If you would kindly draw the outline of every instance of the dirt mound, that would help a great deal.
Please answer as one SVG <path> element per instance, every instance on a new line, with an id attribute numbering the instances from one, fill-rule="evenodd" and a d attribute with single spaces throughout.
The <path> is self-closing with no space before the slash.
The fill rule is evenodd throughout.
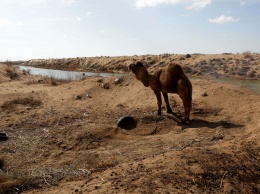
<path id="1" fill-rule="evenodd" d="M 41 60 L 42 59 L 35 60 L 31 60 L 23 63 L 22 65 L 29 66 L 46 68 L 55 69 L 72 70 L 79 71 L 85 71 L 110 72 L 128 72 L 128 67 L 134 60 L 138 60 L 144 62 L 151 72 L 160 67 L 164 67 L 170 63 L 174 62 L 182 65 L 186 74 L 191 75 L 201 76 L 224 77 L 238 78 L 249 79 L 260 79 L 260 55 L 258 54 L 247 53 L 239 54 L 227 54 L 209 55 L 200 54 L 184 55 L 176 55 L 172 54 L 156 55 L 131 56 L 113 57 L 99 57 L 55 59 Z"/>
<path id="2" fill-rule="evenodd" d="M 0 142 L 0 193 L 140 193 L 258 193 L 260 189 L 259 145 L 260 139 L 260 95 L 254 92 L 232 85 L 206 80 L 192 80 L 193 88 L 193 106 L 190 125 L 185 125 L 177 122 L 183 111 L 182 103 L 178 95 L 169 95 L 174 115 L 167 114 L 158 120 L 156 133 L 151 134 L 154 130 L 157 118 L 156 112 L 157 108 L 156 99 L 152 90 L 143 86 L 130 74 L 121 78 L 121 82 L 115 82 L 115 78 L 88 77 L 78 81 L 68 82 L 58 82 L 55 86 L 46 81 L 37 82 L 43 78 L 37 76 L 25 75 L 16 80 L 1 82 L 0 105 L 0 129 L 8 135 L 8 140 Z M 120 117 L 131 114 L 137 121 L 137 127 L 132 130 L 124 130 L 117 128 L 116 122 Z M 162 110 L 165 112 L 165 104 Z"/>

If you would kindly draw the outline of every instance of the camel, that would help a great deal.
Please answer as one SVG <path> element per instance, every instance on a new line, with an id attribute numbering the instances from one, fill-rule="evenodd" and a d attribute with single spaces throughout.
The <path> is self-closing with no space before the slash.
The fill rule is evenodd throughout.
<path id="1" fill-rule="evenodd" d="M 162 102 L 161 93 L 163 94 L 164 100 L 166 104 L 167 112 L 171 114 L 173 113 L 169 103 L 168 97 L 168 93 L 177 93 L 182 100 L 184 108 L 185 113 L 183 123 L 189 123 L 190 119 L 189 117 L 191 109 L 192 103 L 192 85 L 190 81 L 184 73 L 181 66 L 177 64 L 173 63 L 164 68 L 156 70 L 153 75 L 149 74 L 146 68 L 141 61 L 139 61 L 130 65 L 129 68 L 135 75 L 137 80 L 141 81 L 145 87 L 150 87 L 154 92 L 157 98 L 158 110 L 158 115 L 162 115 L 161 105 L 162 107 Z"/>

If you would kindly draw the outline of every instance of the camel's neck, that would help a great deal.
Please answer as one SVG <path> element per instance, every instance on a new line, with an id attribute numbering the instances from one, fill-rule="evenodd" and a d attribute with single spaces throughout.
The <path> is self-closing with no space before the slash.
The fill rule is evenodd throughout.
<path id="1" fill-rule="evenodd" d="M 143 84 L 145 87 L 149 87 L 150 83 L 149 85 L 149 81 L 151 76 L 146 70 L 146 72 L 142 72 L 142 74 L 136 76 L 138 80 L 140 80 Z"/>
<path id="2" fill-rule="evenodd" d="M 149 87 L 150 86 L 152 90 L 161 90 L 161 85 L 156 75 L 153 75 L 147 74 L 147 76 L 143 76 L 141 80 L 140 78 L 140 80 L 143 84 L 145 87 Z"/>

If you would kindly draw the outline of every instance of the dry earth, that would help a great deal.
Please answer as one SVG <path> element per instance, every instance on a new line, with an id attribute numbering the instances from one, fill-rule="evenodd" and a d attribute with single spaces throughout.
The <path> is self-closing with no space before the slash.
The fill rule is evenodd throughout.
<path id="1" fill-rule="evenodd" d="M 191 121 L 189 125 L 180 124 L 174 115 L 165 115 L 157 124 L 157 130 L 155 134 L 151 134 L 155 126 L 157 106 L 155 97 L 151 89 L 145 87 L 130 73 L 115 83 L 115 78 L 90 77 L 77 81 L 67 82 L 34 76 L 21 72 L 9 65 L 0 64 L 0 132 L 6 132 L 10 138 L 6 141 L 0 141 L 0 193 L 141 193 L 260 193 L 260 97 L 258 93 L 233 85 L 215 82 L 211 80 L 192 80 L 193 88 L 193 108 L 191 114 Z M 134 130 L 122 130 L 116 127 L 117 120 L 123 115 L 132 115 L 139 122 Z M 179 59 L 184 67 L 191 72 L 198 71 L 199 56 L 192 56 L 195 62 L 189 66 L 190 58 Z M 181 101 L 177 95 L 170 95 L 170 101 L 173 106 L 173 110 L 178 116 L 184 112 Z M 259 55 L 255 55 L 250 66 L 250 71 L 254 71 L 254 76 L 249 78 L 259 79 Z M 237 60 L 233 55 L 224 55 L 220 58 L 225 61 L 230 57 L 232 62 Z M 217 63 L 216 57 L 206 56 L 206 65 L 210 61 Z M 218 75 L 225 75 L 221 65 L 213 65 L 218 67 Z M 160 66 L 157 61 L 148 71 L 152 71 Z M 247 60 L 250 59 L 239 54 L 238 61 Z M 231 69 L 233 63 L 228 66 L 225 62 L 223 66 Z M 164 55 L 168 58 L 176 55 Z M 146 58 L 148 63 L 149 56 L 141 56 Z M 127 68 L 127 62 L 122 67 Z M 236 77 L 243 77 L 235 73 Z M 163 59 L 164 56 L 156 56 Z M 75 69 L 81 69 L 76 65 Z"/>

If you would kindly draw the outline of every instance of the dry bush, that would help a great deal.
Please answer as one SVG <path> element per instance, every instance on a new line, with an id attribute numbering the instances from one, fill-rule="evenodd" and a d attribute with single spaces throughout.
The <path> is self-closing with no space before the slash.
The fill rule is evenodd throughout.
<path id="1" fill-rule="evenodd" d="M 58 84 L 58 80 L 52 77 L 50 77 L 50 82 L 52 86 L 57 86 Z"/>
<path id="2" fill-rule="evenodd" d="M 59 168 L 51 167 L 45 167 L 25 169 L 18 169 L 14 172 L 9 172 L 8 176 L 0 171 L 0 193 L 19 193 L 33 189 L 42 188 L 48 186 L 53 186 L 57 185 L 62 180 L 70 181 L 77 180 L 83 177 L 87 178 L 91 178 L 92 173 L 99 172 L 106 170 L 119 164 L 118 160 L 112 156 L 104 157 L 94 153 L 91 153 L 85 158 L 84 162 L 80 161 L 80 163 L 74 163 L 63 165 Z"/>
<path id="3" fill-rule="evenodd" d="M 28 173 L 17 169 L 17 172 L 13 173 L 9 172 L 8 175 L 5 173 L 0 171 L 0 193 L 11 194 L 15 193 L 19 193 L 35 188 L 39 188 L 40 183 L 42 183 L 45 181 L 44 177 L 39 177 L 41 178 L 36 177 L 28 176 Z"/>
<path id="4" fill-rule="evenodd" d="M 2 171 L 0 169 L 0 193 L 14 193 L 15 189 L 21 185 L 21 182 L 15 179 L 9 175 L 8 175 Z"/>
<path id="5" fill-rule="evenodd" d="M 14 79 L 18 79 L 19 77 L 19 75 L 16 68 L 12 66 L 11 66 L 7 68 L 6 69 L 6 75 L 12 79 L 13 80 Z"/>
<path id="6" fill-rule="evenodd" d="M 41 100 L 36 100 L 32 98 L 18 98 L 16 99 L 10 100 L 3 103 L 1 106 L 3 109 L 13 109 L 16 105 L 20 104 L 21 105 L 33 107 L 35 107 L 39 106 L 43 103 L 42 102 Z"/>
<path id="7" fill-rule="evenodd" d="M 250 78 L 252 78 L 256 77 L 257 73 L 255 70 L 250 70 L 252 71 L 247 72 L 247 76 Z"/>
<path id="8" fill-rule="evenodd" d="M 3 183 L 0 183 L 0 193 L 7 194 L 20 193 L 18 192 L 17 192 L 19 185 L 20 187 L 20 182 L 13 180 L 15 181 L 10 180 Z"/>
<path id="9" fill-rule="evenodd" d="M 51 78 L 50 76 L 49 81 L 52 86 L 57 86 L 61 84 L 68 83 L 72 82 L 74 80 L 67 79 L 69 80 L 65 79 L 67 80 L 63 79 L 60 79 L 52 77 Z"/>
<path id="10" fill-rule="evenodd" d="M 119 164 L 119 162 L 114 156 L 110 156 L 108 157 L 102 156 L 98 154 L 93 153 L 89 153 L 87 158 L 85 158 L 86 166 L 91 172 L 96 172 L 105 170 L 111 167 L 113 167 Z"/>
<path id="11" fill-rule="evenodd" d="M 244 59 L 245 58 L 251 58 L 252 56 L 252 55 L 251 51 L 247 51 L 243 52 Z"/>
<path id="12" fill-rule="evenodd" d="M 12 66 L 16 64 L 16 62 L 11 61 L 7 60 L 2 63 L 8 66 Z"/>
<path id="13" fill-rule="evenodd" d="M 33 84 L 49 84 L 53 86 L 57 86 L 63 84 L 69 83 L 72 81 L 68 80 L 59 79 L 52 77 L 43 77 L 36 79 L 37 77 L 30 79 L 26 84 L 30 85 Z"/>

